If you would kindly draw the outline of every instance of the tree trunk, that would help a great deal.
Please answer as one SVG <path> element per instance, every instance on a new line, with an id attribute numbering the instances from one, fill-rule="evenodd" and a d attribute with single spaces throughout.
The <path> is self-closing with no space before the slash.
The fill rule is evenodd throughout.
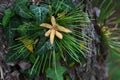
<path id="1" fill-rule="evenodd" d="M 92 38 L 93 39 L 88 42 L 88 47 L 93 51 L 91 51 L 87 53 L 86 52 L 87 59 L 86 57 L 86 61 L 82 66 L 76 65 L 74 67 L 70 68 L 68 68 L 67 72 L 71 79 L 72 80 L 107 80 L 108 75 L 107 70 L 106 64 L 105 62 L 107 54 L 107 51 L 103 44 L 100 43 L 99 36 L 99 32 L 97 32 L 98 30 L 97 31 L 96 27 L 98 28 L 95 21 L 91 21 L 90 25 L 86 27 L 84 27 L 83 32 L 84 33 Z M 84 0 L 86 5 L 86 7 L 85 11 L 90 14 L 93 12 L 92 9 L 91 5 L 89 1 L 90 0 Z"/>
<path id="2" fill-rule="evenodd" d="M 73 67 L 69 67 L 67 63 L 61 62 L 62 65 L 66 66 L 67 70 L 67 72 L 63 75 L 66 75 L 70 77 L 70 80 L 107 80 L 108 75 L 107 70 L 106 64 L 105 60 L 106 62 L 107 51 L 103 44 L 102 45 L 99 39 L 99 31 L 96 29 L 98 28 L 95 21 L 91 21 L 90 25 L 86 27 L 84 27 L 82 32 L 91 37 L 92 39 L 88 41 L 88 46 L 92 51 L 86 53 L 86 60 L 84 64 L 80 66 L 79 64 L 74 65 Z M 7 42 L 4 35 L 2 31 L 2 29 L 0 26 L 0 71 L 2 75 L 0 77 L 4 80 L 4 79 L 7 80 L 20 80 L 20 74 L 18 70 L 17 71 L 17 66 L 11 63 L 10 64 L 6 63 L 5 64 L 4 58 L 5 60 L 5 56 L 7 52 L 8 47 L 7 46 Z M 84 1 L 86 5 L 85 11 L 90 14 L 93 12 L 92 9 L 91 5 L 89 0 L 84 0 Z M 43 75 L 45 74 L 41 75 L 40 76 L 38 79 L 36 78 L 35 80 L 49 80 Z M 76 4 L 79 3 L 79 0 L 74 0 L 72 1 Z M 0 3 L 2 2 L 4 1 L 0 1 Z M 28 80 L 26 79 L 24 78 L 24 80 Z"/>

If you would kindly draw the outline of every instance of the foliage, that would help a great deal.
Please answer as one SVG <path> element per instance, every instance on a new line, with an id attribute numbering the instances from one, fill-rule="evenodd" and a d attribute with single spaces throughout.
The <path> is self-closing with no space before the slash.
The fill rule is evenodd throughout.
<path id="1" fill-rule="evenodd" d="M 118 55 L 119 53 L 120 44 L 119 46 L 120 43 L 120 37 L 118 36 L 120 31 L 119 26 L 118 28 L 119 21 L 119 17 L 114 16 L 115 10 L 114 12 L 114 8 L 111 8 L 112 4 L 112 2 L 114 1 L 110 0 L 108 4 L 107 0 L 105 0 L 101 3 L 100 7 L 98 4 L 100 10 L 100 14 L 98 18 L 97 19 L 98 24 L 100 28 L 101 31 L 100 35 L 101 33 L 101 37 L 100 38 L 102 42 L 103 43 L 108 47 L 109 51 L 113 51 L 112 50 L 116 52 Z M 98 2 L 99 4 L 99 1 Z"/>
<path id="2" fill-rule="evenodd" d="M 14 15 L 12 10 L 8 9 L 7 8 L 4 12 L 5 14 L 4 18 L 3 16 L 2 24 L 4 27 L 8 25 L 8 21 L 9 22 L 11 17 Z"/>
<path id="3" fill-rule="evenodd" d="M 104 0 L 100 7 L 101 9 L 100 16 L 98 18 L 98 25 L 100 25 L 101 31 L 101 41 L 106 44 L 106 45 L 110 51 L 113 50 L 117 52 L 119 55 L 119 51 L 120 45 L 119 46 L 120 42 L 120 37 L 118 36 L 120 31 L 119 26 L 118 28 L 119 21 L 119 17 L 115 17 L 114 14 L 115 12 L 113 8 L 111 8 L 112 4 L 113 1 L 111 0 L 110 1 L 108 4 L 107 0 Z"/>
<path id="4" fill-rule="evenodd" d="M 54 69 L 48 68 L 47 73 L 47 77 L 48 77 L 54 80 L 63 80 L 63 73 L 64 73 L 66 69 L 63 67 L 59 66 Z"/>
<path id="5" fill-rule="evenodd" d="M 7 61 L 12 61 L 21 60 L 28 61 L 32 63 L 32 67 L 28 70 L 27 71 L 27 75 L 29 75 L 31 79 L 32 78 L 37 75 L 41 73 L 45 73 L 47 77 L 52 79 L 55 80 L 63 80 L 63 75 L 66 70 L 64 66 L 61 66 L 60 61 L 61 60 L 62 60 L 68 64 L 74 63 L 78 63 L 81 64 L 85 58 L 85 52 L 89 50 L 86 45 L 85 45 L 88 40 L 88 36 L 83 36 L 86 34 L 81 33 L 82 26 L 86 24 L 84 23 L 89 23 L 90 21 L 88 14 L 83 11 L 84 10 L 83 3 L 82 3 L 75 7 L 71 1 L 57 0 L 53 2 L 49 2 L 49 0 L 45 0 L 47 4 L 41 3 L 40 5 L 32 4 L 27 0 L 16 0 L 14 7 L 12 10 L 7 10 L 11 13 L 6 13 L 6 14 L 3 19 L 3 23 L 2 25 L 7 27 L 4 27 L 4 31 L 5 33 L 8 37 L 10 48 L 9 54 L 7 56 Z M 49 38 L 45 36 L 47 29 L 40 25 L 44 23 L 51 24 L 51 17 L 54 16 L 56 21 L 56 25 L 54 19 L 53 22 L 53 27 L 52 29 L 56 31 L 59 29 L 60 33 L 54 36 L 54 42 L 52 45 Z M 61 34 L 62 34 L 63 38 L 57 38 L 56 36 L 60 35 Z M 65 30 L 68 30 L 72 32 L 70 33 L 66 32 Z M 53 35 L 51 31 L 50 38 Z M 12 15 L 10 14 L 14 14 L 14 16 Z M 5 30 L 8 29 L 8 31 Z M 13 13 L 10 12 L 12 11 Z"/>
<path id="6" fill-rule="evenodd" d="M 115 55 L 117 59 L 118 62 L 118 56 L 120 59 L 120 38 L 119 34 L 120 32 L 120 28 L 118 26 L 120 22 L 119 16 L 116 16 L 115 14 L 116 10 L 115 12 L 115 7 L 113 7 L 114 3 L 113 5 L 114 1 L 113 0 L 109 0 L 109 3 L 108 0 L 103 0 L 102 3 L 100 1 L 97 1 L 98 4 L 96 6 L 100 9 L 100 13 L 97 19 L 98 24 L 100 29 L 100 36 L 102 37 L 100 37 L 102 44 L 106 44 L 104 45 L 108 48 L 109 52 L 108 59 L 109 62 L 113 61 L 114 62 L 115 60 L 115 63 L 111 63 L 109 64 L 110 68 L 110 71 L 111 73 L 113 68 L 114 69 L 115 66 L 118 67 L 118 64 L 116 64 L 116 62 Z M 111 74 L 110 72 L 110 76 L 116 77 L 115 76 L 116 75 L 111 75 Z M 114 80 L 114 78 L 110 78 L 112 79 L 110 80 Z M 118 75 L 117 73 L 114 74 Z M 120 70 L 118 68 L 116 69 Z M 114 67 L 110 67 L 113 66 L 114 66 Z M 118 78 L 115 78 L 115 80 L 116 79 Z M 99 3 L 101 3 L 100 5 Z M 94 3 L 94 0 L 93 1 Z"/>
<path id="7" fill-rule="evenodd" d="M 38 19 L 36 20 L 40 22 L 38 23 L 42 23 L 46 17 L 46 15 L 49 11 L 50 13 L 50 11 L 47 5 L 42 5 L 39 7 L 35 5 L 31 5 L 30 8 L 31 11 L 35 14 L 35 18 Z"/>
<path id="8" fill-rule="evenodd" d="M 89 51 L 89 49 L 86 44 L 89 40 L 90 38 L 81 32 L 82 27 L 86 26 L 90 21 L 88 13 L 84 12 L 84 6 L 82 2 L 76 6 L 73 4 L 71 0 L 45 0 L 45 3 L 35 4 L 30 3 L 29 0 L 16 0 L 15 4 L 13 9 L 9 9 L 5 10 L 5 15 L 2 20 L 2 25 L 5 33 L 8 39 L 9 44 L 10 48 L 9 53 L 6 57 L 7 61 L 15 61 L 22 60 L 31 62 L 32 66 L 31 68 L 25 71 L 20 71 L 23 73 L 27 75 L 28 75 L 32 80 L 34 76 L 39 75 L 43 73 L 45 73 L 48 78 L 55 80 L 62 80 L 64 79 L 63 74 L 64 74 L 66 70 L 64 66 L 61 66 L 61 60 L 62 60 L 71 67 L 75 64 L 77 63 L 81 65 L 86 57 L 85 53 Z M 114 14 L 115 12 L 114 7 L 111 8 L 113 1 L 109 0 L 109 3 L 107 0 L 99 1 L 93 0 L 92 1 L 98 3 L 94 5 L 99 9 L 96 12 L 97 17 L 96 18 L 98 27 L 96 27 L 100 29 L 99 35 L 100 37 L 101 44 L 104 44 L 109 51 L 110 55 L 119 57 L 120 50 L 120 38 L 119 36 L 120 30 L 117 26 L 120 22 L 120 21 L 119 17 L 115 17 Z M 109 65 L 111 69 L 115 67 L 115 65 L 119 66 L 118 62 L 113 65 Z M 52 17 L 54 18 L 52 21 Z M 111 71 L 110 76 L 112 73 Z"/>
<path id="9" fill-rule="evenodd" d="M 24 18 L 29 19 L 27 18 L 32 18 L 33 16 L 32 12 L 28 9 L 29 1 L 30 0 L 16 0 L 15 4 L 14 5 L 14 10 L 16 13 L 17 14 Z"/>

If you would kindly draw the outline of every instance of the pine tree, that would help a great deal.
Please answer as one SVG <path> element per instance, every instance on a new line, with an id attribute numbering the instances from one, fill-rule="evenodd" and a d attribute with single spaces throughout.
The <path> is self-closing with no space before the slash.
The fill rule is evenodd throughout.
<path id="1" fill-rule="evenodd" d="M 30 0 L 16 0 L 11 9 L 5 9 L 3 18 L 1 20 L 1 24 L 2 28 L 0 28 L 0 40 L 3 42 L 0 42 L 0 57 L 5 54 L 6 56 L 0 59 L 0 65 L 1 79 L 10 80 L 108 80 L 108 70 L 106 64 L 106 59 L 109 53 L 113 52 L 118 55 L 120 51 L 119 50 L 120 38 L 117 37 L 120 31 L 118 27 L 118 30 L 113 27 L 119 23 L 119 19 L 115 18 L 111 18 L 114 14 L 114 10 L 110 9 L 112 4 L 112 0 L 109 1 L 109 3 L 105 0 L 96 6 L 98 7 L 93 7 L 95 1 L 93 0 L 39 0 L 41 1 L 34 0 L 28 1 Z M 96 3 L 100 3 L 100 1 L 96 1 Z M 8 63 L 12 61 L 14 63 Z M 6 37 L 2 36 L 5 35 Z"/>

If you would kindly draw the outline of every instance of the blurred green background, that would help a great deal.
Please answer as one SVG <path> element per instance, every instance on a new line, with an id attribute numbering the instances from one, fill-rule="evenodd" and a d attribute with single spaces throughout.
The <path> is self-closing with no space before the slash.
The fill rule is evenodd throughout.
<path id="1" fill-rule="evenodd" d="M 109 54 L 107 62 L 107 64 L 109 67 L 108 66 L 109 74 L 109 80 L 120 80 L 120 54 L 116 54 L 115 52 L 111 52 L 113 53 Z"/>
<path id="2" fill-rule="evenodd" d="M 108 64 L 109 76 L 109 80 L 120 80 L 120 54 L 116 54 L 114 51 L 108 55 L 107 66 Z M 114 4 L 113 2 L 113 8 L 114 6 L 116 11 L 115 15 L 120 17 L 120 0 L 113 0 Z M 120 28 L 120 23 L 119 26 Z M 106 0 L 108 1 L 110 0 Z M 119 37 L 120 37 L 120 36 L 119 35 Z"/>
<path id="3" fill-rule="evenodd" d="M 113 53 L 109 54 L 107 64 L 108 62 L 109 70 L 109 80 L 120 80 L 120 54 L 115 54 L 115 52 L 111 52 Z M 113 0 L 114 4 L 113 2 L 113 6 L 115 6 L 116 14 L 114 15 L 119 16 L 120 16 L 120 0 Z M 120 23 L 119 26 L 120 28 Z M 108 0 L 108 1 L 109 1 L 110 0 Z M 119 37 L 120 37 L 120 36 L 119 35 Z"/>

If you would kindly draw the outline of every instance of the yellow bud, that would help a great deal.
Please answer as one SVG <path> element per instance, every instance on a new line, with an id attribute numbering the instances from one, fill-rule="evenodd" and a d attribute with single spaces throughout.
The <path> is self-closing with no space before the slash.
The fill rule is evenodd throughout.
<path id="1" fill-rule="evenodd" d="M 51 31 L 52 30 L 48 30 L 45 34 L 46 38 L 47 37 L 50 35 Z"/>
<path id="2" fill-rule="evenodd" d="M 43 23 L 39 25 L 46 28 L 52 28 L 52 26 L 51 25 L 46 23 Z"/>
<path id="3" fill-rule="evenodd" d="M 81 50 L 84 49 L 85 45 L 85 43 L 83 42 L 80 43 L 80 48 Z"/>
<path id="4" fill-rule="evenodd" d="M 55 31 L 56 30 L 52 29 L 50 35 L 50 41 L 52 45 L 54 43 Z"/>
<path id="5" fill-rule="evenodd" d="M 72 33 L 72 31 L 71 30 L 66 28 L 62 26 L 57 25 L 59 31 L 60 31 L 68 33 Z"/>
<path id="6" fill-rule="evenodd" d="M 56 35 L 59 39 L 63 39 L 63 36 L 60 32 L 56 31 L 55 35 L 56 33 Z"/>

